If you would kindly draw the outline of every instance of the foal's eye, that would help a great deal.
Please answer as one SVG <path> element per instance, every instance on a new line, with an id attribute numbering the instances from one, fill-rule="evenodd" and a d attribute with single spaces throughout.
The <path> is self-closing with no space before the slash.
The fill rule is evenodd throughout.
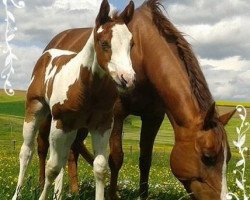
<path id="1" fill-rule="evenodd" d="M 99 43 L 103 50 L 105 50 L 105 51 L 110 49 L 111 47 L 107 41 L 102 41 L 104 42 L 99 42 Z"/>

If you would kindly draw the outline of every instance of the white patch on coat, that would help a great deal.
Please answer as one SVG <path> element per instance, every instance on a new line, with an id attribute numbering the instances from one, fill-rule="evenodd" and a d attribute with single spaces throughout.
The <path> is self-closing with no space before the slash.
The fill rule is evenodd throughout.
<path id="1" fill-rule="evenodd" d="M 53 57 L 46 69 L 45 77 L 46 89 L 46 95 L 48 88 L 48 83 L 51 78 L 54 78 L 52 92 L 50 99 L 46 96 L 46 100 L 52 109 L 53 105 L 58 103 L 62 104 L 68 99 L 67 94 L 69 87 L 75 83 L 80 77 L 80 73 L 81 67 L 86 67 L 92 71 L 92 73 L 101 69 L 97 62 L 95 58 L 94 45 L 94 36 L 93 31 L 86 44 L 81 51 L 72 58 L 69 62 L 62 66 L 61 70 L 56 74 L 55 74 L 57 66 L 52 69 L 53 65 L 52 67 L 52 62 L 54 58 L 62 55 L 69 55 L 76 54 L 73 52 L 66 51 L 66 54 L 63 50 L 53 49 L 46 51 Z"/>
<path id="2" fill-rule="evenodd" d="M 50 49 L 44 52 L 43 53 L 42 55 L 46 54 L 48 51 L 49 53 L 53 59 L 54 58 L 55 58 L 59 56 L 65 55 L 69 55 L 76 54 L 76 52 L 66 50 L 56 49 Z"/>
<path id="3" fill-rule="evenodd" d="M 45 78 L 44 83 L 46 88 L 45 91 L 45 97 L 47 101 L 48 99 L 48 95 L 47 97 L 48 92 L 48 88 L 49 80 L 54 77 L 55 73 L 57 68 L 52 66 L 52 61 L 57 57 L 65 55 L 65 56 L 70 55 L 77 54 L 74 52 L 66 50 L 55 49 L 51 49 L 46 51 L 42 54 L 44 55 L 45 53 L 49 53 L 51 57 L 51 58 L 50 62 L 46 68 L 45 74 Z"/>
<path id="4" fill-rule="evenodd" d="M 43 54 L 48 53 L 51 55 L 51 59 L 50 62 L 46 68 L 45 75 L 45 82 L 52 77 L 53 77 L 55 72 L 52 73 L 51 70 L 53 66 L 52 67 L 52 62 L 56 57 L 63 56 L 72 55 L 77 53 L 74 52 L 65 50 L 55 49 L 51 49 L 49 50 L 44 52 Z"/>
<path id="5" fill-rule="evenodd" d="M 224 149 L 224 160 L 222 168 L 222 180 L 221 185 L 222 185 L 220 198 L 222 199 L 220 200 L 225 200 L 226 198 L 227 192 L 228 194 L 227 183 L 227 179 L 226 175 L 227 167 L 227 147 L 225 144 Z"/>
<path id="6" fill-rule="evenodd" d="M 78 56 L 76 56 L 70 60 L 71 61 L 62 66 L 61 70 L 57 74 L 53 74 L 54 80 L 53 79 L 52 93 L 49 102 L 50 107 L 52 108 L 52 106 L 58 103 L 63 104 L 66 99 L 67 101 L 67 93 L 69 89 L 69 87 L 75 83 L 79 78 L 81 65 L 82 61 Z M 50 73 L 55 73 L 52 69 L 52 72 Z M 54 67 L 55 69 L 57 68 L 55 67 Z"/>
<path id="7" fill-rule="evenodd" d="M 108 65 L 108 68 L 111 75 L 114 80 L 119 84 L 120 84 L 120 80 L 122 74 L 124 78 L 125 78 L 129 85 L 133 83 L 134 79 L 135 73 L 132 67 L 132 62 L 130 57 L 131 43 L 132 35 L 125 24 L 116 24 L 116 25 L 112 27 L 112 33 L 111 44 L 112 54 L 111 59 Z"/>

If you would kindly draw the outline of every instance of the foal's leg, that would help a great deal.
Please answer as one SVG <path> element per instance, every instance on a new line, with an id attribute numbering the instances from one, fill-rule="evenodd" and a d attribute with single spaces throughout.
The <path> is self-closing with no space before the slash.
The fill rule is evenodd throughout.
<path id="1" fill-rule="evenodd" d="M 63 184 L 64 168 L 65 167 L 62 167 L 59 174 L 58 175 L 55 180 L 54 193 L 54 197 L 52 197 L 56 200 L 61 199 L 62 195 Z"/>
<path id="2" fill-rule="evenodd" d="M 55 187 L 58 191 L 54 191 L 54 198 L 57 199 L 61 199 L 62 171 L 61 171 L 64 166 L 65 166 L 68 156 L 71 145 L 73 142 L 76 136 L 76 131 L 71 132 L 67 133 L 62 130 L 57 128 L 56 126 L 58 121 L 52 121 L 51 127 L 51 131 L 49 136 L 50 144 L 50 156 L 48 161 L 46 165 L 46 176 L 44 188 L 39 200 L 45 200 L 47 197 L 49 189 L 51 185 L 55 179 L 59 174 L 61 172 L 60 176 L 58 177 L 56 182 Z"/>
<path id="3" fill-rule="evenodd" d="M 77 193 L 79 190 L 78 178 L 77 169 L 77 163 L 79 155 L 80 153 L 86 161 L 92 166 L 93 166 L 94 157 L 87 149 L 83 143 L 88 134 L 88 130 L 84 128 L 77 130 L 77 135 L 71 147 L 70 156 L 69 154 L 68 163 L 68 173 L 70 178 L 71 192 L 73 193 Z"/>
<path id="4" fill-rule="evenodd" d="M 45 121 L 40 124 L 37 140 L 38 147 L 37 148 L 39 160 L 39 183 L 41 188 L 43 188 L 44 184 L 45 176 L 45 167 L 47 154 L 49 146 L 49 137 L 51 121 L 51 115 L 48 115 Z"/>
<path id="5" fill-rule="evenodd" d="M 106 154 L 107 146 L 109 141 L 111 129 L 110 129 L 103 132 L 95 131 L 91 131 L 92 140 L 92 144 L 95 156 L 94 162 L 93 163 L 94 173 L 96 184 L 96 190 L 95 199 L 98 200 L 104 200 L 105 175 L 107 168 L 107 158 Z"/>
<path id="6" fill-rule="evenodd" d="M 157 117 L 149 116 L 144 116 L 140 119 L 142 119 L 142 123 L 140 141 L 140 156 L 139 160 L 140 176 L 140 188 L 139 192 L 141 200 L 142 199 L 146 199 L 148 196 L 148 183 L 149 173 L 151 165 L 152 155 L 152 150 L 155 138 L 156 135 L 159 129 L 164 118 L 164 114 L 161 115 L 163 116 L 155 116 Z"/>
<path id="7" fill-rule="evenodd" d="M 73 151 L 71 147 L 68 159 L 68 172 L 70 184 L 70 191 L 73 193 L 78 193 L 79 191 L 78 177 L 77 168 L 79 153 L 78 151 Z"/>
<path id="8" fill-rule="evenodd" d="M 110 139 L 110 150 L 109 161 L 109 165 L 111 172 L 110 187 L 109 192 L 109 196 L 111 200 L 115 200 L 120 198 L 119 197 L 117 194 L 117 186 L 118 176 L 119 170 L 120 170 L 123 163 L 123 159 L 124 155 L 122 145 L 122 138 L 123 122 L 124 118 L 116 117 L 115 116 L 113 128 Z"/>
<path id="9" fill-rule="evenodd" d="M 86 138 L 88 134 L 88 129 L 83 128 L 78 130 L 77 138 L 72 146 L 73 151 L 78 151 L 79 155 L 80 153 L 82 157 L 92 166 L 93 166 L 94 156 L 92 153 L 90 153 L 84 144 L 85 143 L 83 143 Z"/>
<path id="10" fill-rule="evenodd" d="M 37 100 L 33 100 L 31 101 L 27 101 L 26 106 L 26 111 L 25 118 L 23 126 L 23 143 L 21 148 L 19 157 L 20 161 L 20 168 L 17 186 L 15 193 L 12 199 L 15 200 L 18 196 L 21 188 L 23 184 L 25 173 L 28 165 L 31 160 L 33 154 L 33 150 L 36 132 L 39 126 L 44 115 L 46 116 L 44 111 L 45 111 L 43 104 L 39 101 Z"/>

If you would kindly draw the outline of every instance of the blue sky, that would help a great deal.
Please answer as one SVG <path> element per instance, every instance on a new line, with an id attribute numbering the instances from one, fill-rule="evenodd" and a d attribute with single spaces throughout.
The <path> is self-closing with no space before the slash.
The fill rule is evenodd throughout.
<path id="1" fill-rule="evenodd" d="M 127 2 L 126 1 L 116 0 L 110 0 L 109 2 L 114 5 L 117 9 L 121 10 L 126 4 Z"/>
<path id="2" fill-rule="evenodd" d="M 212 93 L 216 100 L 250 101 L 250 42 L 249 38 L 250 32 L 250 4 L 247 0 L 235 1 L 223 0 L 219 1 L 215 0 L 170 0 L 162 2 L 167 12 L 163 11 L 178 29 L 185 33 L 185 37 L 192 46 L 198 58 Z M 100 4 L 102 0 L 31 0 L 33 1 L 23 0 L 27 3 L 25 8 L 19 9 L 10 6 L 9 10 L 15 18 L 15 25 L 18 29 L 15 33 L 14 39 L 10 41 L 10 46 L 19 60 L 14 60 L 13 65 L 15 72 L 10 78 L 10 82 L 14 89 L 27 89 L 33 68 L 44 48 L 54 36 L 64 30 L 79 27 L 92 27 L 94 23 Z M 0 1 L 0 63 L 5 63 L 7 55 L 1 52 L 6 48 L 5 38 L 6 22 L 3 20 L 6 18 L 3 3 Z M 120 11 L 128 4 L 129 0 L 110 0 L 111 4 Z M 143 0 L 134 0 L 136 6 L 142 5 Z M 6 79 L 0 79 L 0 88 L 3 88 Z M 0 65 L 0 72 L 4 71 L 4 66 Z"/>

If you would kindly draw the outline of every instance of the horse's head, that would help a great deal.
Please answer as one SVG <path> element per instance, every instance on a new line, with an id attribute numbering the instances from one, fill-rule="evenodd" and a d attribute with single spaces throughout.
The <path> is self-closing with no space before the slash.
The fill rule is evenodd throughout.
<path id="1" fill-rule="evenodd" d="M 227 164 L 229 161 L 231 156 L 226 133 L 224 127 L 233 115 L 235 111 L 223 115 L 219 117 L 216 117 L 215 104 L 213 104 L 197 127 L 194 127 L 192 131 L 183 130 L 183 134 L 187 137 L 177 139 L 171 155 L 171 167 L 174 174 L 183 184 L 188 192 L 192 194 L 193 199 L 204 200 L 222 200 L 226 199 L 227 189 L 226 174 Z M 190 138 L 186 136 L 190 135 Z"/>
<path id="2" fill-rule="evenodd" d="M 133 40 L 132 35 L 127 26 L 127 25 L 131 20 L 133 16 L 134 10 L 134 4 L 131 0 L 129 4 L 125 9 L 120 15 L 115 15 L 113 18 L 109 17 L 110 6 L 107 0 L 103 0 L 99 13 L 96 19 L 96 26 L 94 30 L 94 35 L 95 49 L 98 62 L 100 66 L 106 73 L 110 75 L 117 85 L 119 90 L 123 90 L 130 87 L 134 85 L 135 73 L 132 67 L 132 64 L 130 56 L 130 51 L 133 44 Z"/>

